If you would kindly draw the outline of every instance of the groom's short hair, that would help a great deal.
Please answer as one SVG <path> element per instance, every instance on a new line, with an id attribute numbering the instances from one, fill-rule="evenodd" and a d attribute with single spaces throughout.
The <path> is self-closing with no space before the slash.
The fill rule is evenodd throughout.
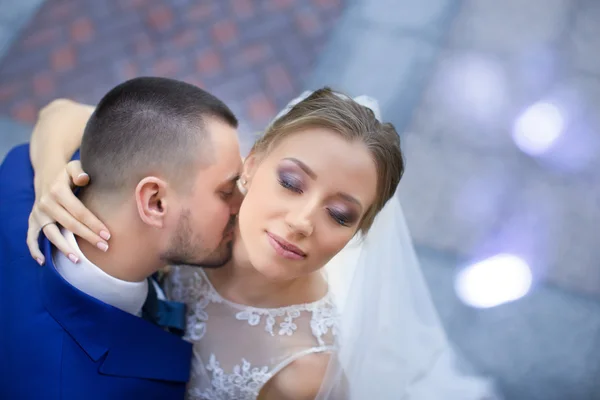
<path id="1" fill-rule="evenodd" d="M 171 79 L 155 77 L 140 77 L 125 82 L 110 90 L 101 100 L 87 123 L 82 140 L 81 151 L 81 166 L 91 178 L 90 189 L 94 192 L 115 192 L 135 184 L 147 174 L 158 174 L 173 180 L 179 177 L 189 182 L 192 174 L 213 161 L 211 136 L 206 127 L 206 120 L 212 117 L 237 129 L 238 122 L 232 111 L 219 99 L 194 85 Z"/>

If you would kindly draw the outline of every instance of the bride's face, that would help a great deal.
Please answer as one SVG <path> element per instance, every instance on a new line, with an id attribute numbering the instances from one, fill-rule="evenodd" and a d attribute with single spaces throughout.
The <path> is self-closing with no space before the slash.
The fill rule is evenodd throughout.
<path id="1" fill-rule="evenodd" d="M 348 243 L 358 230 L 362 218 L 376 198 L 376 186 L 377 176 L 375 164 L 363 142 L 347 142 L 336 133 L 322 128 L 312 128 L 287 136 L 265 155 L 251 155 L 245 164 L 248 192 L 239 211 L 239 226 L 241 237 L 252 265 L 264 275 L 272 279 L 290 279 L 314 272 L 323 266 Z"/>

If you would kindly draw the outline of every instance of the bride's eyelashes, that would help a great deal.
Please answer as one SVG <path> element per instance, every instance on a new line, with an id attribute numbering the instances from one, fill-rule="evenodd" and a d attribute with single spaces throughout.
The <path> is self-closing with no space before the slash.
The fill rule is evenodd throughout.
<path id="1" fill-rule="evenodd" d="M 296 177 L 291 173 L 282 171 L 278 171 L 278 181 L 281 186 L 285 189 L 293 192 L 297 194 L 303 194 L 303 187 L 301 179 Z M 333 208 L 328 208 L 327 210 L 331 218 L 338 224 L 342 226 L 349 227 L 353 225 L 355 219 L 353 215 L 337 209 Z"/>
<path id="2" fill-rule="evenodd" d="M 348 227 L 352 225 L 352 222 L 351 217 L 348 216 L 343 213 L 333 209 L 328 209 L 328 211 L 331 217 L 340 225 Z"/>
<path id="3" fill-rule="evenodd" d="M 299 194 L 303 193 L 302 187 L 302 183 L 299 179 L 292 176 L 292 174 L 283 172 L 278 172 L 278 178 L 279 184 L 286 189 L 290 190 Z"/>

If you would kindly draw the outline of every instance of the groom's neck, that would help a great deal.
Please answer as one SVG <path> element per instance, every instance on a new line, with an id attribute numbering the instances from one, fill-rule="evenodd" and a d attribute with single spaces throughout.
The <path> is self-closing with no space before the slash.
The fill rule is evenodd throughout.
<path id="1" fill-rule="evenodd" d="M 131 216 L 126 212 L 127 207 L 123 205 L 125 200 L 120 197 L 112 197 L 105 194 L 99 196 L 92 191 L 91 185 L 80 192 L 78 196 L 84 205 L 105 224 L 111 233 L 111 237 L 108 242 L 109 248 L 105 253 L 94 245 L 76 236 L 77 243 L 81 251 L 89 261 L 109 275 L 121 280 L 133 282 L 142 281 L 164 266 L 156 252 L 152 242 L 153 238 L 147 237 L 147 232 L 137 225 L 135 221 L 131 221 Z"/>
<path id="2" fill-rule="evenodd" d="M 133 282 L 141 281 L 152 275 L 156 271 L 163 267 L 162 263 L 158 262 L 159 257 L 152 252 L 153 247 L 149 240 L 144 240 L 144 236 L 142 232 L 137 232 L 122 221 L 114 227 L 107 223 L 111 233 L 111 238 L 109 241 L 109 248 L 106 252 L 102 251 L 93 245 L 83 239 L 76 236 L 77 243 L 81 251 L 89 261 L 109 275 L 121 280 Z"/>

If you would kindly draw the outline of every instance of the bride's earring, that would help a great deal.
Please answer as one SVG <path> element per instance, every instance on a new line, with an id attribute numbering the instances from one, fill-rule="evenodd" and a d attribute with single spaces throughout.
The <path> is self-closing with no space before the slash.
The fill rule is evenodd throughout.
<path id="1" fill-rule="evenodd" d="M 245 178 L 241 178 L 237 180 L 237 187 L 240 193 L 244 196 L 246 195 L 247 191 L 246 187 L 244 186 L 248 183 L 247 182 Z"/>

